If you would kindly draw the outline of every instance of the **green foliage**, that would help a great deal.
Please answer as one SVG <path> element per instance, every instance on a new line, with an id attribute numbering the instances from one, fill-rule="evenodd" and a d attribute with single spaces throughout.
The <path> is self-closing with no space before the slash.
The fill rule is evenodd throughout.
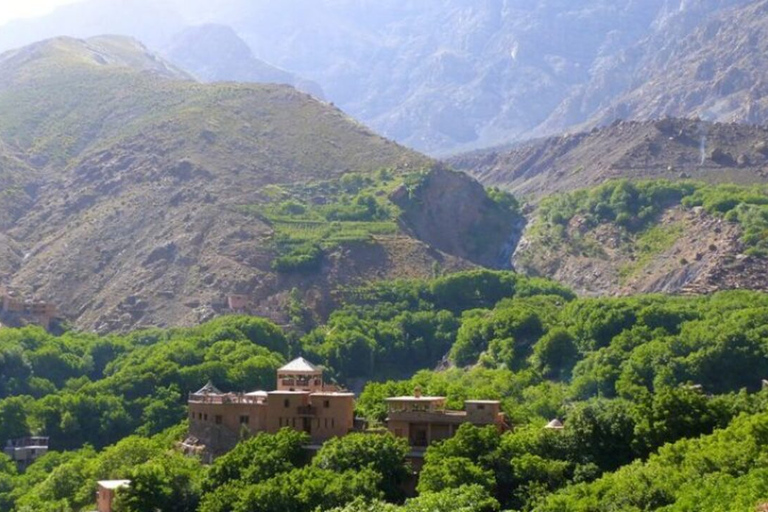
<path id="1" fill-rule="evenodd" d="M 308 466 L 286 473 L 282 473 L 267 481 L 245 489 L 241 499 L 234 505 L 233 512 L 283 512 L 288 510 L 299 512 L 312 512 L 317 509 L 324 510 L 343 505 L 359 497 L 377 498 L 381 496 L 378 488 L 381 484 L 381 476 L 369 469 L 339 473 L 314 466 Z"/>
<path id="2" fill-rule="evenodd" d="M 293 248 L 287 254 L 277 257 L 272 264 L 272 268 L 277 271 L 282 273 L 295 272 L 314 272 L 320 269 L 323 259 L 323 249 L 317 245 L 306 245 Z"/>
<path id="3" fill-rule="evenodd" d="M 686 182 L 671 182 L 666 180 L 631 182 L 627 180 L 610 181 L 592 189 L 580 190 L 569 194 L 553 196 L 542 201 L 540 208 L 539 217 L 544 225 L 557 226 L 565 226 L 576 215 L 582 216 L 591 227 L 603 222 L 613 222 L 631 231 L 642 231 L 665 207 L 678 203 L 696 190 L 697 185 Z"/>
<path id="4" fill-rule="evenodd" d="M 240 211 L 256 215 L 273 227 L 274 233 L 272 244 L 277 253 L 272 265 L 273 269 L 282 273 L 301 272 L 308 273 L 320 270 L 324 252 L 344 243 L 373 241 L 375 237 L 397 234 L 397 209 L 386 197 L 397 185 L 399 176 L 389 172 L 381 172 L 371 175 L 352 173 L 345 174 L 338 180 L 317 182 L 309 184 L 298 184 L 286 189 L 271 203 L 257 206 L 247 205 L 238 207 Z"/>
<path id="5" fill-rule="evenodd" d="M 284 363 L 288 350 L 288 343 L 283 332 L 271 322 L 257 318 L 232 316 L 219 318 L 196 328 L 137 332 L 123 337 L 115 336 L 101 338 L 88 334 L 69 333 L 57 338 L 38 328 L 0 329 L 0 361 L 15 365 L 0 376 L 0 443 L 35 432 L 50 436 L 53 449 L 76 449 L 87 443 L 100 448 L 113 443 L 134 432 L 152 435 L 178 423 L 185 415 L 184 405 L 187 392 L 195 390 L 211 378 L 226 389 L 241 390 L 274 386 L 275 369 Z"/>
<path id="6" fill-rule="evenodd" d="M 342 438 L 336 438 L 326 442 L 312 461 L 313 465 L 323 469 L 331 470 L 339 473 L 352 470 L 357 471 L 369 469 L 382 476 L 381 489 L 387 499 L 393 501 L 401 499 L 403 494 L 402 487 L 410 475 L 410 469 L 405 459 L 410 449 L 406 440 L 401 438 L 396 438 L 389 434 L 382 435 L 350 434 Z"/>
<path id="7" fill-rule="evenodd" d="M 189 459 L 178 453 L 172 452 L 163 457 L 147 462 L 136 467 L 129 473 L 130 487 L 118 490 L 114 506 L 115 512 L 145 512 L 149 510 L 161 510 L 165 512 L 184 512 L 197 509 L 200 497 L 199 476 L 199 462 L 193 459 Z"/>
<path id="8" fill-rule="evenodd" d="M 499 503 L 480 485 L 466 485 L 456 488 L 452 488 L 437 492 L 426 492 L 417 497 L 407 500 L 403 506 L 399 507 L 382 501 L 366 499 L 357 499 L 343 507 L 334 508 L 330 512 L 495 512 L 499 510 Z"/>
<path id="9" fill-rule="evenodd" d="M 703 437 L 687 439 L 664 447 L 646 463 L 635 462 L 590 484 L 578 485 L 549 497 L 536 509 L 543 512 L 621 510 L 752 510 L 765 501 L 765 485 L 759 480 L 765 477 L 766 445 L 766 414 L 739 417 L 728 428 Z"/>
<path id="10" fill-rule="evenodd" d="M 273 477 L 278 474 L 303 465 L 307 459 L 307 452 L 302 447 L 309 442 L 306 434 L 286 428 L 274 435 L 261 434 L 240 443 L 233 450 L 216 460 L 209 470 L 202 486 L 209 492 L 213 492 L 228 483 L 238 481 L 244 484 L 255 484 Z"/>
<path id="11" fill-rule="evenodd" d="M 671 246 L 680 234 L 683 227 L 676 223 L 664 226 L 655 224 L 663 210 L 680 204 L 685 208 L 701 207 L 708 213 L 739 224 L 742 229 L 742 240 L 749 254 L 760 257 L 768 256 L 768 189 L 764 185 L 742 186 L 727 184 L 714 185 L 691 182 L 672 182 L 664 180 L 630 182 L 626 180 L 608 182 L 597 187 L 549 197 L 541 201 L 537 216 L 527 235 L 534 244 L 552 250 L 599 256 L 600 246 L 591 234 L 593 229 L 602 224 L 611 224 L 621 229 L 621 249 L 632 256 L 631 261 L 621 269 L 621 277 L 626 278 L 635 274 L 647 265 L 655 255 Z"/>
<path id="12" fill-rule="evenodd" d="M 768 392 L 757 390 L 768 371 L 768 294 L 735 290 L 702 297 L 641 296 L 621 298 L 577 298 L 557 285 L 504 272 L 474 271 L 436 279 L 381 283 L 343 291 L 342 304 L 326 321 L 298 341 L 304 355 L 325 365 L 337 379 L 411 376 L 406 381 L 368 381 L 357 403 L 358 412 L 377 426 L 387 417 L 386 397 L 411 393 L 418 385 L 426 395 L 445 396 L 449 408 L 460 409 L 466 399 L 498 399 L 514 431 L 463 425 L 454 437 L 429 447 L 417 486 L 420 495 L 402 503 L 401 486 L 409 476 L 405 443 L 389 435 L 354 434 L 327 442 L 312 461 L 303 447 L 308 437 L 289 429 L 248 439 L 206 468 L 168 451 L 183 434 L 183 396 L 211 378 L 223 389 L 272 388 L 275 369 L 292 354 L 284 332 L 266 320 L 238 316 L 224 317 L 191 329 L 151 330 L 104 338 L 72 332 L 58 338 L 38 329 L 0 329 L 0 350 L 8 373 L 1 376 L 0 433 L 6 439 L 36 432 L 51 435 L 55 450 L 20 474 L 0 458 L 0 506 L 8 511 L 92 509 L 95 480 L 131 477 L 138 485 L 119 494 L 123 510 L 197 510 L 204 512 L 329 509 L 397 512 L 412 510 L 607 510 L 657 510 L 691 510 L 698 501 L 728 510 L 716 490 L 719 485 L 734 485 L 725 494 L 734 504 L 756 506 L 763 486 L 762 423 Z M 428 371 L 448 354 L 463 366 Z M 553 417 L 564 421 L 562 431 L 542 428 Z M 50 379 L 37 373 L 43 368 L 53 374 Z"/>

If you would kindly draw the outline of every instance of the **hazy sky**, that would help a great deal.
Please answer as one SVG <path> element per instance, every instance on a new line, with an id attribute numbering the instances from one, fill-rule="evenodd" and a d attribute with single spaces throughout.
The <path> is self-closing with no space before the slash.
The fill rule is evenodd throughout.
<path id="1" fill-rule="evenodd" d="M 45 14 L 62 5 L 74 3 L 83 0 L 0 0 L 0 25 L 14 19 L 38 16 Z"/>

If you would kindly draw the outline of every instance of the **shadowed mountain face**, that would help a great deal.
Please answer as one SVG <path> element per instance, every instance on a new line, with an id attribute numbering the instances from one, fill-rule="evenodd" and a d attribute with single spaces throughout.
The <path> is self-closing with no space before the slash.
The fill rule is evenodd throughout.
<path id="1" fill-rule="evenodd" d="M 601 125 L 620 119 L 652 120 L 667 116 L 700 117 L 708 121 L 741 122 L 764 124 L 768 122 L 768 90 L 765 83 L 766 57 L 765 49 L 768 45 L 768 3 L 764 0 L 700 0 L 683 2 L 676 9 L 668 8 L 662 11 L 646 36 L 633 45 L 607 56 L 596 63 L 586 83 L 572 90 L 566 99 L 538 129 L 538 133 L 552 133 L 576 125 Z"/>
<path id="2" fill-rule="evenodd" d="M 323 89 L 317 84 L 301 78 L 287 71 L 278 68 L 256 58 L 250 48 L 236 33 L 230 26 L 208 24 L 187 29 L 175 36 L 170 44 L 161 51 L 167 59 L 191 73 L 197 78 L 206 82 L 228 81 L 262 83 L 272 83 L 292 85 L 301 91 L 312 95 L 319 99 L 324 99 Z"/>
<path id="3" fill-rule="evenodd" d="M 285 82 L 318 96 L 322 87 L 326 98 L 383 135 L 415 148 L 437 154 L 454 153 L 613 121 L 618 118 L 650 119 L 665 115 L 701 117 L 708 120 L 766 122 L 763 77 L 766 22 L 766 0 L 633 0 L 616 3 L 604 0 L 448 0 L 441 2 L 386 0 L 294 0 L 288 3 L 265 0 L 223 0 L 213 5 L 205 0 L 170 0 L 158 1 L 92 0 L 61 9 L 48 17 L 11 23 L 0 32 L 0 49 L 18 46 L 42 37 L 60 35 L 91 36 L 103 33 L 125 33 L 167 52 L 178 65 L 203 80 L 245 80 Z"/>
<path id="4" fill-rule="evenodd" d="M 328 305 L 334 287 L 383 277 L 430 276 L 436 266 L 448 271 L 491 260 L 510 235 L 498 232 L 498 240 L 482 250 L 461 247 L 461 232 L 445 242 L 445 251 L 433 249 L 408 232 L 409 217 L 399 229 L 396 209 L 386 195 L 414 172 L 412 197 L 431 194 L 443 202 L 458 201 L 472 223 L 508 226 L 511 232 L 512 217 L 494 205 L 482 188 L 464 190 L 451 184 L 466 177 L 432 167 L 432 160 L 377 136 L 331 106 L 287 86 L 225 83 L 200 84 L 132 39 L 120 37 L 86 39 L 58 38 L 0 55 L 0 184 L 5 185 L 0 204 L 0 248 L 3 256 L 2 279 L 25 294 L 51 300 L 79 327 L 107 331 L 141 326 L 192 324 L 226 310 L 227 295 L 246 294 L 252 312 L 273 316 L 296 286 L 308 306 L 319 311 Z M 303 262 L 288 251 L 304 240 L 297 250 L 322 251 L 322 266 L 309 272 L 276 272 L 274 262 L 281 253 Z M 294 204 L 303 200 L 306 216 L 297 214 Z M 341 188 L 339 178 L 352 172 L 354 176 Z M 432 223 L 432 229 L 454 229 Z"/>

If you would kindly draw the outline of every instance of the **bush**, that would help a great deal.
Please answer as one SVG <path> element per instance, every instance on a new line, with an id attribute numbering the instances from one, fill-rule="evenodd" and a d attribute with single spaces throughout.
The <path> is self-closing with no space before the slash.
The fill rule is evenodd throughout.
<path id="1" fill-rule="evenodd" d="M 318 271 L 321 267 L 324 254 L 322 249 L 317 245 L 309 245 L 296 248 L 292 250 L 287 254 L 276 258 L 272 264 L 273 269 L 279 272 L 284 273 L 297 272 L 306 273 Z"/>

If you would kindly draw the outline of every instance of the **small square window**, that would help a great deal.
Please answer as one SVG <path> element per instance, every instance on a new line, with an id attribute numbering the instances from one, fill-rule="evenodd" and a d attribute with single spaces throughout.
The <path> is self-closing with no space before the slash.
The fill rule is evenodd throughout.
<path id="1" fill-rule="evenodd" d="M 328 400 L 324 400 L 324 404 L 323 402 L 324 408 L 329 408 L 330 406 L 330 401 Z"/>
<path id="2" fill-rule="evenodd" d="M 220 415 L 216 415 L 215 418 L 215 424 L 219 425 L 222 424 L 222 416 Z"/>
<path id="3" fill-rule="evenodd" d="M 244 425 L 248 425 L 250 417 L 247 415 L 243 416 L 240 416 L 240 424 Z"/>
<path id="4" fill-rule="evenodd" d="M 478 410 L 483 410 L 485 409 L 485 405 L 483 404 L 478 404 L 477 407 Z"/>

